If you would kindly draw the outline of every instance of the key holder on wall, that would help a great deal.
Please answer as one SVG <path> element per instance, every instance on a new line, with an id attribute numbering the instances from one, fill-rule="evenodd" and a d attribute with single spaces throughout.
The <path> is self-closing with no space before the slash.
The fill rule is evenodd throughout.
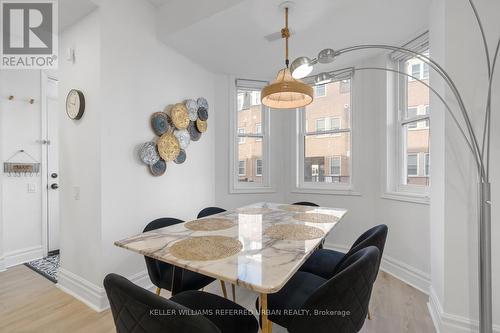
<path id="1" fill-rule="evenodd" d="M 21 149 L 14 154 L 8 159 L 4 163 L 4 173 L 8 174 L 10 178 L 13 176 L 17 177 L 26 176 L 30 176 L 32 177 L 40 174 L 40 163 L 33 156 Z M 20 156 L 27 156 L 32 162 L 17 162 L 13 159 Z"/>

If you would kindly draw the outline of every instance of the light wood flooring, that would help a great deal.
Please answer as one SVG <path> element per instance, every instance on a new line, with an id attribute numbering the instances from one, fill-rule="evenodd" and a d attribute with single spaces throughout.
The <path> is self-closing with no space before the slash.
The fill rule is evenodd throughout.
<path id="1" fill-rule="evenodd" d="M 15 266 L 0 274 L 0 333 L 94 333 L 115 332 L 113 320 L 109 310 L 97 313 L 79 301 L 58 289 L 53 283 L 24 266 Z M 366 333 L 431 333 L 435 331 L 427 309 L 427 296 L 420 292 L 385 273 L 381 271 L 374 289 L 371 304 L 372 320 L 367 320 L 361 332 Z M 237 288 L 237 303 L 253 309 L 255 302 L 256 294 L 244 289 Z M 221 294 L 220 284 L 216 282 L 208 286 L 205 291 Z M 287 332 L 284 328 L 274 325 L 273 333 Z M 162 296 L 169 296 L 168 292 L 162 291 Z M 231 288 L 227 286 L 229 295 Z"/>

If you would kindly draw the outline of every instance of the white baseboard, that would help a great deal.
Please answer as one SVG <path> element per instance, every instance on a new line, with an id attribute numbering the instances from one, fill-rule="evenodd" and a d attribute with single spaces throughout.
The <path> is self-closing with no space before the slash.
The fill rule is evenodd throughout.
<path id="1" fill-rule="evenodd" d="M 33 247 L 24 248 L 19 250 L 4 253 L 4 268 L 7 268 L 28 262 L 34 260 L 39 259 L 43 257 L 43 250 L 41 246 L 37 246 Z"/>
<path id="2" fill-rule="evenodd" d="M 88 281 L 73 273 L 68 271 L 60 267 L 58 275 L 58 282 L 56 286 L 63 291 L 79 300 L 91 308 L 95 311 L 100 312 L 109 308 L 109 302 L 104 288 Z M 154 287 L 149 278 L 147 271 L 143 271 L 128 277 L 129 280 L 137 285 L 149 290 L 153 290 Z"/>
<path id="3" fill-rule="evenodd" d="M 6 270 L 4 257 L 0 257 L 0 272 L 1 272 Z"/>
<path id="4" fill-rule="evenodd" d="M 479 332 L 479 322 L 466 317 L 445 313 L 433 288 L 431 286 L 430 288 L 428 308 L 437 333 L 474 333 Z M 493 325 L 493 333 L 500 333 L 500 325 Z"/>
<path id="5" fill-rule="evenodd" d="M 398 260 L 384 254 L 381 263 L 381 270 L 393 276 L 418 290 L 428 295 L 429 294 L 430 280 L 430 275 L 420 270 Z M 343 252 L 347 252 L 350 248 L 344 245 L 326 242 L 324 247 Z"/>

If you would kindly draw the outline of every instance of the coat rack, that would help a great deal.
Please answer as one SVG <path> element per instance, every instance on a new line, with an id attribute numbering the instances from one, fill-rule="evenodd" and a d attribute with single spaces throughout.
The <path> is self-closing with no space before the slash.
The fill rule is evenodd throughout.
<path id="1" fill-rule="evenodd" d="M 32 177 L 40 174 L 40 163 L 33 156 L 21 149 L 11 156 L 8 160 L 4 162 L 4 173 L 8 174 L 9 177 L 16 176 L 14 177 L 30 176 Z M 17 157 L 22 156 L 20 155 L 28 156 L 28 158 L 33 161 L 29 163 L 23 162 L 16 162 L 14 159 Z"/>

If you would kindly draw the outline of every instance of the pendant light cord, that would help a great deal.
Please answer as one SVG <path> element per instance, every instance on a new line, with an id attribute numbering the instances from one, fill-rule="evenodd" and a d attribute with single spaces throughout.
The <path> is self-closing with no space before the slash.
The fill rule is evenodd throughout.
<path id="1" fill-rule="evenodd" d="M 288 40 L 290 36 L 290 33 L 288 27 L 288 12 L 289 8 L 287 6 L 285 9 L 285 26 L 281 31 L 282 38 L 285 38 L 285 64 L 287 69 L 289 66 L 289 53 Z"/>

